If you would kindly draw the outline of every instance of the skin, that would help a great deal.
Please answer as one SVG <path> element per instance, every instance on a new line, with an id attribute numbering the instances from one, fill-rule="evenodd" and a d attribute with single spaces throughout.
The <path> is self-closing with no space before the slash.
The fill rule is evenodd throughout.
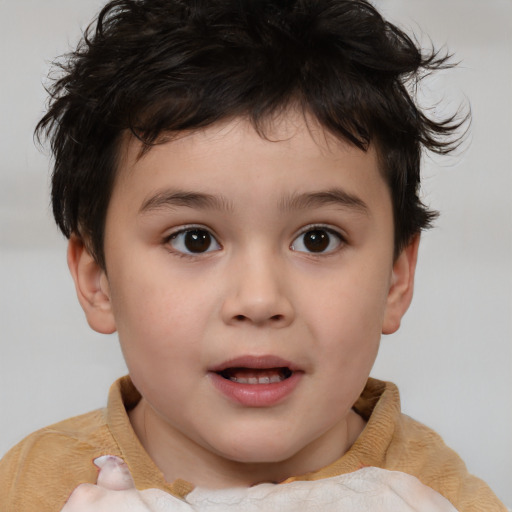
<path id="1" fill-rule="evenodd" d="M 274 121 L 263 139 L 248 122 L 238 119 L 186 134 L 157 146 L 139 159 L 140 143 L 128 138 L 122 149 L 118 173 L 106 219 L 105 246 L 106 271 L 95 262 L 78 236 L 70 239 L 68 260 L 80 300 L 92 329 L 105 333 L 117 332 L 132 380 L 143 397 L 130 416 L 135 432 L 168 481 L 181 477 L 199 486 L 217 488 L 274 481 L 321 468 L 346 453 L 364 427 L 364 422 L 351 408 L 364 387 L 378 351 L 381 334 L 395 332 L 411 300 L 418 243 L 417 236 L 396 259 L 393 255 L 393 219 L 390 192 L 379 170 L 377 154 L 372 146 L 366 153 L 327 134 L 314 121 L 290 111 Z M 229 360 L 243 356 L 283 358 L 297 369 L 298 383 L 282 401 L 266 407 L 238 404 L 213 385 L 211 369 Z M 212 234 L 210 245 L 205 252 L 188 253 L 182 231 L 193 227 Z M 329 244 L 319 252 L 311 252 L 307 232 L 322 232 Z"/>

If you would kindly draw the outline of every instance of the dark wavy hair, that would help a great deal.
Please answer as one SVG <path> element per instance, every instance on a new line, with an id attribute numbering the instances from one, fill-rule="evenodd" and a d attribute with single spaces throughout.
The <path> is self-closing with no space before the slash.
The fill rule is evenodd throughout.
<path id="1" fill-rule="evenodd" d="M 76 50 L 56 63 L 60 73 L 49 88 L 50 99 L 47 113 L 36 126 L 37 138 L 49 137 L 54 158 L 52 182 L 52 203 L 55 220 L 65 236 L 81 235 L 99 264 L 105 268 L 103 245 L 105 219 L 116 172 L 119 147 L 127 130 L 141 140 L 145 151 L 161 141 L 161 136 L 199 128 L 240 115 L 250 120 L 263 137 L 264 121 L 294 105 L 316 118 L 325 129 L 366 152 L 371 143 L 377 148 L 382 172 L 391 190 L 394 213 L 396 254 L 437 215 L 425 207 L 418 198 L 422 148 L 445 154 L 457 144 L 456 131 L 463 122 L 455 115 L 436 122 L 419 109 L 409 91 L 426 72 L 451 66 L 445 53 L 424 50 L 400 29 L 388 22 L 366 0 L 112 0 L 101 10 L 96 21 L 89 26 Z"/>

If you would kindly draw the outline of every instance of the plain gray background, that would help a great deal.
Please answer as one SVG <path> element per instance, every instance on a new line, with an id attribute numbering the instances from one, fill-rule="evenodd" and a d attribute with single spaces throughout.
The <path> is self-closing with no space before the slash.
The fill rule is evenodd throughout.
<path id="1" fill-rule="evenodd" d="M 462 101 L 470 100 L 474 123 L 464 151 L 446 159 L 426 157 L 423 195 L 427 204 L 443 212 L 435 229 L 423 235 L 414 301 L 398 334 L 384 338 L 373 376 L 397 382 L 401 390 L 404 411 L 438 431 L 466 462 L 471 471 L 486 480 L 505 503 L 512 506 L 512 172 L 512 1 L 502 0 L 374 0 L 385 15 L 414 32 L 428 45 L 427 33 L 438 46 L 447 45 L 461 63 L 458 69 L 441 75 L 425 84 L 422 99 L 430 104 L 442 99 L 433 116 L 452 110 Z M 35 428 L 105 405 L 109 383 L 126 371 L 115 336 L 105 337 L 90 331 L 79 308 L 65 262 L 65 242 L 51 222 L 48 205 L 48 158 L 34 147 L 31 133 L 44 108 L 45 94 L 42 85 L 51 60 L 68 49 L 103 2 L 96 0 L 0 0 L 0 337 L 0 455 Z"/>

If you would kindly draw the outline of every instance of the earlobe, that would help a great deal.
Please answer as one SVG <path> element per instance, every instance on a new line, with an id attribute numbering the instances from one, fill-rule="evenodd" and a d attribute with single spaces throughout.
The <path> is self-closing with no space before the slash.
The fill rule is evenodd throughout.
<path id="1" fill-rule="evenodd" d="M 382 330 L 382 334 L 391 334 L 398 330 L 403 316 L 407 310 L 411 302 L 414 288 L 414 279 L 417 260 L 420 237 L 418 233 L 402 251 L 394 263 L 393 267 L 391 280 Z"/>
<path id="2" fill-rule="evenodd" d="M 92 329 L 100 333 L 109 334 L 113 333 L 116 329 L 115 322 L 110 299 L 110 291 L 107 277 L 105 272 L 100 266 L 89 252 L 82 239 L 75 235 L 72 235 L 68 243 L 67 259 L 69 269 L 74 281 L 78 299 L 85 313 L 88 323 Z"/>

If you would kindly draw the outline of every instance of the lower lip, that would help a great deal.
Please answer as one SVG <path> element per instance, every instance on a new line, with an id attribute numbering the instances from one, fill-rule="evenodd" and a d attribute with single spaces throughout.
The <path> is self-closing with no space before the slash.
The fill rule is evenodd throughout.
<path id="1" fill-rule="evenodd" d="M 209 375 L 213 384 L 218 391 L 231 400 L 241 405 L 248 407 L 269 407 L 278 404 L 291 394 L 298 384 L 303 374 L 302 372 L 295 372 L 289 377 L 280 382 L 264 384 L 244 384 L 232 381 L 212 372 Z"/>

